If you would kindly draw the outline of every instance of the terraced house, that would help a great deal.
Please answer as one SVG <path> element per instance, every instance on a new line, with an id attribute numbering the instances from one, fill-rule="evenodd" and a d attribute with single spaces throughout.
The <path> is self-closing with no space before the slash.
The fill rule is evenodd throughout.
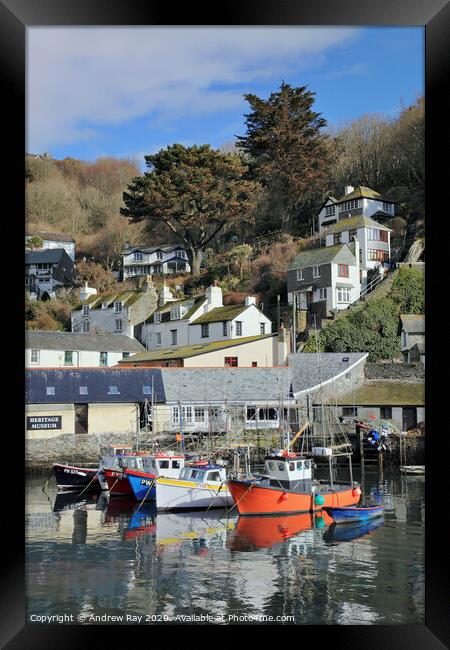
<path id="1" fill-rule="evenodd" d="M 157 293 L 151 281 L 148 277 L 140 289 L 115 293 L 94 294 L 90 296 L 79 305 L 71 314 L 71 331 L 86 333 L 109 333 L 122 334 L 132 338 L 134 337 L 142 340 L 142 325 L 157 306 Z"/>

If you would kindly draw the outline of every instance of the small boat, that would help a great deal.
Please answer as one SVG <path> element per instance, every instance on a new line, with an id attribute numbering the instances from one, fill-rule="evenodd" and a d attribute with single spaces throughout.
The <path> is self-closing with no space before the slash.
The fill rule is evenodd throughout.
<path id="1" fill-rule="evenodd" d="M 339 507 L 357 504 L 361 494 L 359 486 L 354 483 L 349 484 L 321 483 L 313 480 L 312 473 L 313 459 L 305 457 L 300 454 L 284 452 L 277 455 L 270 455 L 265 458 L 265 474 L 258 476 L 251 476 L 243 480 L 228 480 L 227 484 L 240 515 L 261 515 L 288 514 L 318 511 L 324 506 L 334 506 Z"/>
<path id="2" fill-rule="evenodd" d="M 102 490 L 109 490 L 105 474 L 105 468 L 110 469 L 121 469 L 121 457 L 132 453 L 132 445 L 109 445 L 100 449 L 99 478 Z"/>
<path id="3" fill-rule="evenodd" d="M 369 519 L 364 522 L 357 522 L 349 523 L 345 526 L 340 526 L 335 523 L 332 523 L 323 535 L 323 540 L 328 543 L 333 543 L 351 541 L 365 537 L 373 533 L 384 526 L 384 518 L 379 517 L 377 518 Z"/>
<path id="4" fill-rule="evenodd" d="M 423 465 L 419 466 L 400 466 L 400 471 L 402 474 L 409 475 L 425 475 L 425 467 L 426 466 Z"/>
<path id="5" fill-rule="evenodd" d="M 101 487 L 98 476 L 98 466 L 92 467 L 80 467 L 56 463 L 53 466 L 53 471 L 56 481 L 58 490 L 72 490 L 79 489 L 100 490 Z"/>
<path id="6" fill-rule="evenodd" d="M 223 466 L 211 463 L 205 464 L 204 462 L 193 463 L 182 470 L 178 479 L 162 477 L 156 477 L 156 504 L 158 510 L 201 510 L 211 508 L 224 508 L 233 503 L 233 498 L 226 485 L 226 472 Z"/>
<path id="7" fill-rule="evenodd" d="M 162 452 L 142 458 L 140 469 L 129 467 L 125 470 L 124 475 L 130 486 L 136 500 L 156 500 L 156 477 L 161 476 L 172 478 L 178 478 L 185 465 L 185 457 L 182 455 L 169 452 Z"/>
<path id="8" fill-rule="evenodd" d="M 145 460 L 150 457 L 149 452 L 137 452 L 125 451 L 125 453 L 119 453 L 109 460 L 109 465 L 106 464 L 107 460 L 102 457 L 101 465 L 103 466 L 103 475 L 106 481 L 111 496 L 133 496 L 133 491 L 127 476 L 127 470 L 132 470 L 143 471 L 145 467 Z"/>
<path id="9" fill-rule="evenodd" d="M 344 523 L 363 522 L 383 515 L 383 505 L 374 505 L 372 506 L 358 506 L 336 507 L 322 507 L 328 515 L 332 517 L 335 523 Z"/>

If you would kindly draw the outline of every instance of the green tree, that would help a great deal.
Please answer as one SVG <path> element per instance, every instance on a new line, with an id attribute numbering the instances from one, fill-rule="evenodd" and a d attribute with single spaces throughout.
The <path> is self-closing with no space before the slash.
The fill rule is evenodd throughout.
<path id="1" fill-rule="evenodd" d="M 418 269 L 406 267 L 401 267 L 397 276 L 393 282 L 391 293 L 391 297 L 399 306 L 401 313 L 408 314 L 423 314 L 425 310 L 425 282 L 424 273 Z"/>
<path id="2" fill-rule="evenodd" d="M 247 244 L 243 244 L 233 248 L 229 253 L 230 260 L 238 265 L 239 269 L 239 276 L 242 280 L 243 268 L 244 264 L 250 257 L 253 251 L 252 247 Z"/>
<path id="3" fill-rule="evenodd" d="M 307 90 L 306 86 L 294 88 L 283 82 L 279 91 L 271 94 L 266 101 L 252 94 L 243 95 L 250 105 L 251 111 L 246 117 L 247 134 L 237 138 L 238 146 L 251 158 L 251 168 L 255 178 L 259 180 L 268 191 L 267 213 L 270 218 L 277 214 L 279 227 L 285 232 L 290 232 L 295 218 L 306 223 L 309 215 L 311 194 L 319 195 L 327 188 L 328 178 L 329 149 L 326 136 L 321 133 L 327 122 L 321 115 L 313 110 L 315 93 Z"/>
<path id="4" fill-rule="evenodd" d="M 121 214 L 136 222 L 147 220 L 150 233 L 158 224 L 164 223 L 185 245 L 193 274 L 199 274 L 204 249 L 220 231 L 242 221 L 251 220 L 253 216 L 253 208 L 257 185 L 244 179 L 245 167 L 238 156 L 231 154 L 222 154 L 207 145 L 187 147 L 175 143 L 153 155 L 145 156 L 146 164 L 150 171 L 134 179 L 123 196 L 126 207 L 121 209 Z"/>
<path id="5" fill-rule="evenodd" d="M 32 236 L 34 237 L 30 237 L 27 241 L 27 247 L 33 249 L 41 249 L 43 246 L 43 241 L 40 237 L 36 236 Z"/>

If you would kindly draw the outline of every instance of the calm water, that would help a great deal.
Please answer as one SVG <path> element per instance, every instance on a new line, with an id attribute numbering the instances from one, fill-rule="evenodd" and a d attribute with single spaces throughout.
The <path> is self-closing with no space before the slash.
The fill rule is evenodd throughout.
<path id="1" fill-rule="evenodd" d="M 223 511 L 156 515 L 152 506 L 144 505 L 138 512 L 136 503 L 103 495 L 83 496 L 77 503 L 73 497 L 59 497 L 50 485 L 44 494 L 41 489 L 45 479 L 33 479 L 28 482 L 26 515 L 27 605 L 29 621 L 40 621 L 42 616 L 60 616 L 59 622 L 77 623 L 77 617 L 83 618 L 85 623 L 190 622 L 189 616 L 222 623 L 251 622 L 262 615 L 288 617 L 280 620 L 298 624 L 397 624 L 424 623 L 424 478 L 365 472 L 363 494 L 384 504 L 385 516 L 370 527 L 352 525 L 330 526 L 329 520 L 308 515 L 270 518 L 241 518 Z"/>

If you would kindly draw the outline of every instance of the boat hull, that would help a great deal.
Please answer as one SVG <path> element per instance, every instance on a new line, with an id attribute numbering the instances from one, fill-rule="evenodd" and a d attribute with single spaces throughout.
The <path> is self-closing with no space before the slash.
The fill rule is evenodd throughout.
<path id="1" fill-rule="evenodd" d="M 90 490 L 99 490 L 101 487 L 98 478 L 98 468 L 84 468 L 60 464 L 54 464 L 53 468 L 58 490 L 71 490 L 87 488 Z"/>
<path id="2" fill-rule="evenodd" d="M 314 496 L 310 493 L 297 492 L 277 487 L 265 486 L 245 481 L 229 480 L 227 484 L 239 514 L 244 516 L 257 515 L 285 514 L 317 511 L 327 506 L 348 506 L 357 504 L 360 498 L 360 493 L 350 486 L 337 486 L 332 490 L 324 490 L 321 486 L 321 491 L 315 493 L 321 495 L 325 501 L 320 505 L 314 504 Z"/>
<path id="3" fill-rule="evenodd" d="M 103 471 L 105 479 L 107 483 L 109 492 L 111 496 L 133 496 L 133 492 L 127 477 L 123 472 L 116 470 L 108 469 L 104 469 Z"/>
<path id="4" fill-rule="evenodd" d="M 225 485 L 206 483 L 195 483 L 197 482 L 162 478 L 158 478 L 156 482 L 156 501 L 157 509 L 166 511 L 189 510 L 201 510 L 209 508 L 225 508 L 233 503 L 232 495 Z"/>
<path id="5" fill-rule="evenodd" d="M 324 509 L 328 515 L 332 517 L 335 523 L 346 523 L 365 522 L 383 515 L 383 506 L 374 506 L 376 507 L 361 508 L 329 507 L 324 507 Z"/>
<path id="6" fill-rule="evenodd" d="M 136 500 L 140 501 L 144 500 L 149 501 L 154 501 L 156 498 L 155 475 L 140 471 L 127 469 L 125 473 L 133 494 Z"/>

